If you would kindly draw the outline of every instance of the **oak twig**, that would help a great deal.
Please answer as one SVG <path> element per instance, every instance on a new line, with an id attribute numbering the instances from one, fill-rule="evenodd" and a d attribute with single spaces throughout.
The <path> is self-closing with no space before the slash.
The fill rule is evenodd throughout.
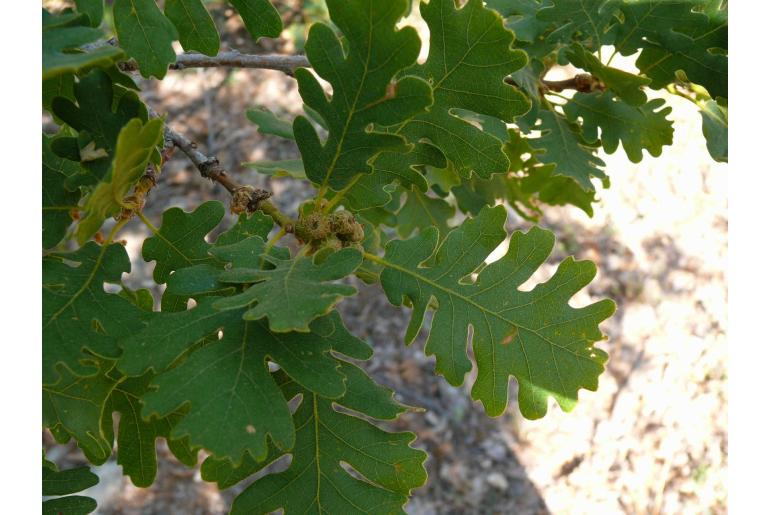
<path id="1" fill-rule="evenodd" d="M 309 67 L 310 63 L 305 55 L 292 55 L 270 54 L 259 55 L 251 54 L 242 54 L 237 51 L 226 51 L 214 56 L 208 56 L 198 53 L 189 53 L 179 54 L 175 63 L 168 67 L 172 70 L 182 70 L 192 68 L 205 68 L 224 67 L 270 69 L 280 71 L 292 77 L 295 69 L 299 67 Z M 137 67 L 136 61 L 128 61 L 119 64 L 122 71 L 135 71 Z"/>
<path id="2" fill-rule="evenodd" d="M 231 178 L 215 156 L 207 156 L 198 150 L 195 144 L 188 139 L 165 124 L 165 138 L 186 155 L 202 176 L 220 184 L 232 195 L 231 212 L 236 213 L 248 212 L 252 213 L 258 210 L 268 215 L 287 233 L 294 233 L 298 222 L 280 211 L 273 203 L 268 200 L 271 196 L 271 192 L 247 185 L 242 185 Z M 160 117 L 157 113 L 150 109 L 151 116 Z"/>

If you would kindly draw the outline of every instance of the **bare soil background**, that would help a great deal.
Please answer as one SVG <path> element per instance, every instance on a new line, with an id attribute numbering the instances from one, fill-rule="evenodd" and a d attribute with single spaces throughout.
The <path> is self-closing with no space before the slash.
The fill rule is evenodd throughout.
<path id="1" fill-rule="evenodd" d="M 681 98 L 664 96 L 674 108 L 675 140 L 658 159 L 647 156 L 639 165 L 630 164 L 622 150 L 605 158 L 613 186 L 600 192 L 601 200 L 592 219 L 572 208 L 550 208 L 541 224 L 557 234 L 557 246 L 553 256 L 529 285 L 546 280 L 565 256 L 594 260 L 600 270 L 595 281 L 571 302 L 577 307 L 609 296 L 619 305 L 616 315 L 601 326 L 610 339 L 600 344 L 611 356 L 596 393 L 581 391 L 579 405 L 571 414 L 562 413 L 554 403 L 544 420 L 523 420 L 514 401 L 503 416 L 490 420 L 478 403 L 470 402 L 470 385 L 456 390 L 434 374 L 434 360 L 423 355 L 425 331 L 411 348 L 402 344 L 409 313 L 390 305 L 379 288 L 356 283 L 362 295 L 339 307 L 349 329 L 372 344 L 376 353 L 367 367 L 378 381 L 394 389 L 402 402 L 425 408 L 425 413 L 408 413 L 390 427 L 418 433 L 417 445 L 428 452 L 429 483 L 416 491 L 406 511 L 413 514 L 499 514 L 726 513 L 727 398 L 726 337 L 727 169 L 709 159 L 696 107 Z M 260 135 L 243 113 L 253 105 L 264 105 L 281 114 L 297 114 L 301 105 L 294 81 L 276 71 L 215 69 L 171 72 L 164 81 L 143 81 L 143 98 L 160 113 L 168 113 L 169 124 L 195 141 L 206 154 L 216 154 L 239 182 L 269 188 L 283 209 L 290 211 L 313 194 L 308 185 L 285 179 L 269 179 L 239 165 L 244 161 L 298 157 L 294 143 Z M 95 469 L 102 481 L 88 493 L 99 500 L 98 514 L 224 514 L 232 499 L 249 481 L 223 492 L 201 480 L 198 471 L 185 468 L 159 443 L 160 466 L 157 481 L 150 489 L 135 489 L 113 461 Z M 159 186 L 152 191 L 145 213 L 158 225 L 162 210 L 175 206 L 190 210 L 209 198 L 228 202 L 228 193 L 201 178 L 180 154 L 165 165 Z M 126 283 L 135 287 L 152 287 L 152 265 L 142 261 L 140 244 L 149 233 L 135 220 L 123 232 L 134 268 Z M 52 447 L 48 457 L 65 466 L 86 462 L 79 450 L 72 445 Z M 291 51 L 279 41 L 276 48 L 249 48 L 247 36 L 232 43 L 243 51 Z M 509 229 L 525 229 L 530 225 L 511 215 Z"/>

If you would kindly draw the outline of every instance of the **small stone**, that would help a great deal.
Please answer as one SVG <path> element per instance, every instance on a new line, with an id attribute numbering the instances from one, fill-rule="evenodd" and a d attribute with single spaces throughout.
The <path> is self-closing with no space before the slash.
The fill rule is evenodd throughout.
<path id="1" fill-rule="evenodd" d="M 508 489 L 508 482 L 504 475 L 498 472 L 493 472 L 487 476 L 487 482 L 492 486 L 500 491 L 504 491 Z"/>
<path id="2" fill-rule="evenodd" d="M 506 458 L 507 454 L 507 450 L 504 444 L 496 441 L 488 440 L 483 446 L 485 449 L 487 455 L 493 459 L 498 461 L 502 461 Z"/>

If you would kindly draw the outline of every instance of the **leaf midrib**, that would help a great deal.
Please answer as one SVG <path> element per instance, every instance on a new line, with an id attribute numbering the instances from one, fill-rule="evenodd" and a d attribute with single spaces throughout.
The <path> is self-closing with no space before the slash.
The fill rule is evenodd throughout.
<path id="1" fill-rule="evenodd" d="M 42 328 L 44 329 L 50 325 L 54 321 L 68 308 L 84 293 L 84 291 L 88 289 L 96 274 L 106 253 L 107 248 L 111 246 L 108 239 L 108 242 L 103 245 L 97 258 L 94 262 L 94 266 L 86 280 L 77 292 L 56 312 L 55 312 Z"/>
<path id="2" fill-rule="evenodd" d="M 324 192 L 328 187 L 328 183 L 339 159 L 341 155 L 342 147 L 346 137 L 353 117 L 357 110 L 356 108 L 368 74 L 371 59 L 372 39 L 373 28 L 372 23 L 372 5 L 370 2 L 369 9 L 368 25 L 369 23 L 368 37 L 367 56 L 364 64 L 364 68 L 356 94 L 352 104 L 349 109 L 344 127 L 336 148 L 334 157 L 327 169 L 320 191 Z"/>
<path id="3" fill-rule="evenodd" d="M 586 358 L 573 350 L 567 347 L 558 344 L 541 334 L 539 330 L 533 328 L 527 327 L 509 320 L 500 314 L 489 309 L 467 297 L 463 296 L 462 294 L 433 281 L 430 279 L 401 266 L 369 253 L 364 253 L 364 257 L 383 266 L 388 267 L 410 276 L 417 280 L 425 283 L 449 295 L 467 303 L 474 307 L 484 314 L 488 314 L 504 322 L 509 325 L 518 329 L 523 329 L 536 335 L 548 343 L 552 348 L 557 347 L 577 357 Z M 557 288 L 548 293 L 559 290 Z M 514 308 L 520 308 L 524 306 L 517 306 Z"/>

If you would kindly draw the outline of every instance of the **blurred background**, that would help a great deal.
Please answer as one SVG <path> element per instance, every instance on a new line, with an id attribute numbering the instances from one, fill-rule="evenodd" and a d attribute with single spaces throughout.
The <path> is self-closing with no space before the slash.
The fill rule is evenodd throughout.
<path id="1" fill-rule="evenodd" d="M 408 413 L 391 427 L 418 433 L 417 445 L 428 451 L 428 484 L 415 492 L 407 511 L 414 514 L 498 514 L 726 513 L 727 399 L 726 286 L 727 230 L 727 166 L 711 161 L 701 131 L 701 118 L 696 107 L 684 99 L 654 91 L 649 96 L 663 96 L 673 108 L 674 142 L 658 159 L 648 156 L 639 164 L 630 163 L 623 152 L 603 156 L 613 187 L 602 191 L 592 219 L 576 208 L 547 208 L 541 224 L 557 234 L 557 250 L 529 284 L 545 281 L 567 255 L 596 262 L 599 271 L 595 281 L 571 301 L 575 307 L 609 296 L 619 305 L 616 315 L 601 326 L 610 339 L 600 344 L 611 356 L 596 393 L 581 391 L 579 404 L 571 414 L 562 413 L 554 403 L 544 420 L 523 420 L 514 402 L 500 418 L 489 419 L 479 404 L 470 401 L 470 386 L 456 390 L 434 374 L 434 359 L 423 356 L 424 332 L 410 348 L 402 344 L 409 313 L 390 306 L 380 288 L 357 283 L 362 295 L 339 306 L 348 328 L 372 344 L 376 353 L 367 368 L 403 402 L 425 408 L 425 413 Z M 244 115 L 247 108 L 262 105 L 287 118 L 301 112 L 301 103 L 294 80 L 277 71 L 206 69 L 170 72 L 163 81 L 141 80 L 143 99 L 208 155 L 215 154 L 239 182 L 269 189 L 284 210 L 292 211 L 313 192 L 306 184 L 283 178 L 268 178 L 240 165 L 246 161 L 298 158 L 295 143 L 260 134 Z M 134 488 L 114 460 L 94 469 L 102 481 L 86 494 L 96 498 L 103 514 L 224 514 L 231 501 L 250 481 L 223 492 L 177 461 L 159 441 L 159 473 L 151 489 Z M 281 38 L 254 44 L 231 9 L 217 1 L 208 4 L 225 43 L 245 53 L 295 53 L 301 50 L 307 23 L 324 15 L 323 2 L 302 2 L 289 0 L 279 3 L 287 29 Z M 181 154 L 165 164 L 159 184 L 150 194 L 145 212 L 157 226 L 163 210 L 176 206 L 190 211 L 209 198 L 229 202 L 228 193 L 201 178 Z M 134 220 L 122 233 L 132 260 L 132 272 L 124 281 L 131 287 L 153 287 L 152 266 L 141 259 L 141 243 L 148 235 L 144 226 Z M 81 451 L 72 445 L 58 446 L 47 433 L 43 435 L 49 458 L 62 466 L 86 463 Z M 508 229 L 525 229 L 532 225 L 511 214 Z M 571 77 L 576 70 L 558 69 L 547 78 Z M 612 63 L 633 72 L 633 57 Z M 69 2 L 48 1 L 43 4 L 52 10 Z M 54 129 L 51 119 L 44 116 L 44 128 Z"/>

